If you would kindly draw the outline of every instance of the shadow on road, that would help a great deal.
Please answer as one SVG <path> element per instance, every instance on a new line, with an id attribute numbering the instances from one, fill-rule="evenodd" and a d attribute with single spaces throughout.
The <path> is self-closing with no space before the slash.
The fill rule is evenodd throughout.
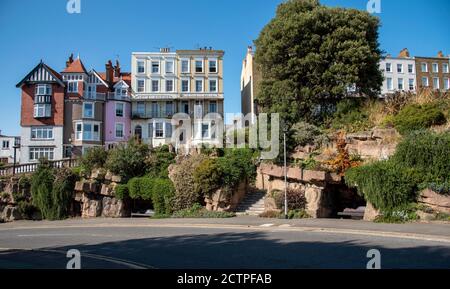
<path id="1" fill-rule="evenodd" d="M 417 246 L 417 241 L 411 241 L 403 244 L 397 249 L 371 245 L 372 241 L 364 243 L 356 240 L 341 242 L 313 241 L 277 240 L 263 232 L 245 232 L 239 233 L 205 234 L 147 238 L 108 242 L 92 245 L 80 244 L 50 249 L 65 251 L 72 249 L 77 249 L 81 251 L 82 264 L 83 268 L 109 268 L 107 263 L 92 263 L 87 259 L 83 259 L 83 253 L 93 254 L 137 262 L 158 268 L 239 269 L 253 268 L 258 269 L 326 268 L 351 268 L 364 269 L 369 259 L 366 256 L 368 250 L 374 248 L 381 251 L 381 268 L 450 268 L 450 247 L 440 246 Z M 11 266 L 15 268 L 23 266 L 29 268 L 64 268 L 67 261 L 64 255 L 53 258 L 44 258 L 42 262 L 33 257 L 31 252 L 4 252 L 0 254 L 0 267 L 6 268 Z M 18 263 L 7 262 L 19 259 Z"/>

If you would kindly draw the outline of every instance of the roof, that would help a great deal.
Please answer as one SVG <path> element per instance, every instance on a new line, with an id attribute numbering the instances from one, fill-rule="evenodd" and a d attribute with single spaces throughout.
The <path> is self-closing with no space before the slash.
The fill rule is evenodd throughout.
<path id="1" fill-rule="evenodd" d="M 115 76 L 114 77 L 112 85 L 114 86 L 117 82 L 119 82 L 121 79 L 127 83 L 127 85 L 131 86 L 131 73 L 129 72 L 122 72 L 119 77 Z M 96 72 L 99 77 L 101 77 L 106 83 L 106 72 Z"/>
<path id="2" fill-rule="evenodd" d="M 62 86 L 63 87 L 65 86 L 63 81 L 61 75 L 47 65 L 41 60 L 41 62 L 28 73 L 16 86 L 16 87 L 20 87 L 26 82 L 38 83 L 39 82 L 55 82 Z"/>
<path id="3" fill-rule="evenodd" d="M 84 66 L 81 60 L 80 59 L 76 59 L 76 60 L 69 64 L 69 66 L 65 68 L 62 72 L 65 73 L 86 73 L 87 75 L 87 71 Z"/>

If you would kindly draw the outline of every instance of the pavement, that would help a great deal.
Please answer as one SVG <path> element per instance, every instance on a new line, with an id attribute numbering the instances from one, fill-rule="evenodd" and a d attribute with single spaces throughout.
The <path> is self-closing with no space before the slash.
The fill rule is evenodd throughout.
<path id="1" fill-rule="evenodd" d="M 19 221 L 0 225 L 0 268 L 65 268 L 69 259 L 66 255 L 69 249 L 76 249 L 80 251 L 82 268 L 151 268 L 204 269 L 212 268 L 237 269 L 340 268 L 365 268 L 368 261 L 367 252 L 371 249 L 380 250 L 382 268 L 450 268 L 450 223 L 433 223 L 383 224 L 352 220 L 316 219 L 286 220 L 241 216 L 236 218 L 222 219 L 149 219 L 145 218 L 125 219 L 70 219 L 62 221 Z"/>

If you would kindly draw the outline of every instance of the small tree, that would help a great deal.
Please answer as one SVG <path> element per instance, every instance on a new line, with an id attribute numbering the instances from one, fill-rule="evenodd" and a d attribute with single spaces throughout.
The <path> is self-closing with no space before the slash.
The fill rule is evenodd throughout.
<path id="1" fill-rule="evenodd" d="M 83 169 L 84 172 L 89 173 L 94 169 L 103 167 L 107 159 L 108 154 L 106 150 L 102 147 L 94 147 L 87 149 L 87 150 L 81 159 L 81 163 L 80 164 Z"/>

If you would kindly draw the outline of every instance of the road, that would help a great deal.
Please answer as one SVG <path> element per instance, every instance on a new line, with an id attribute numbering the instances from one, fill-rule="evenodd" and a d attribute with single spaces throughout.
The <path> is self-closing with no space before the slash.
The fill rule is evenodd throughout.
<path id="1" fill-rule="evenodd" d="M 359 221 L 343 220 L 275 220 L 247 217 L 214 220 L 208 219 L 173 219 L 161 220 L 139 219 L 98 219 L 84 220 L 76 219 L 53 222 L 38 222 L 22 221 L 0 225 L 0 268 L 65 268 L 68 260 L 65 253 L 72 248 L 81 251 L 81 268 L 146 268 L 209 269 L 213 268 L 235 269 L 332 268 L 365 268 L 369 259 L 366 256 L 368 250 L 377 249 L 381 252 L 381 268 L 450 268 L 450 224 L 376 224 Z"/>

